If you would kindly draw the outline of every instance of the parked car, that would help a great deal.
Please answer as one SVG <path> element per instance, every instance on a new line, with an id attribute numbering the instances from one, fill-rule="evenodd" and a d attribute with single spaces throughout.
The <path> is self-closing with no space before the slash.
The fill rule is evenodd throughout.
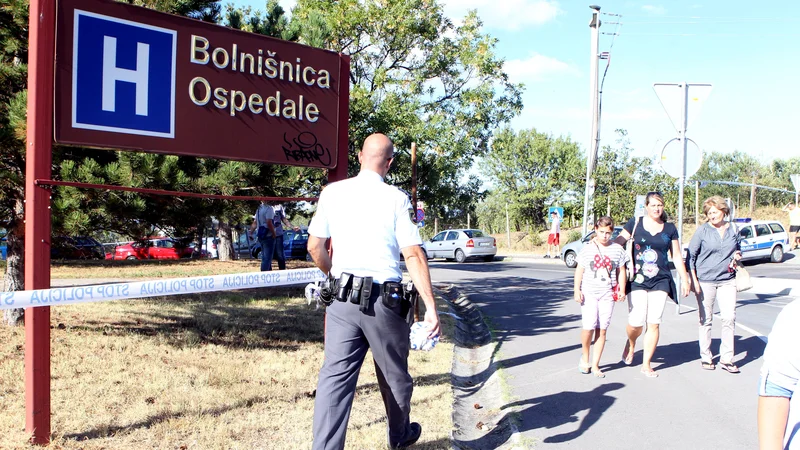
<path id="1" fill-rule="evenodd" d="M 4 236 L 0 241 L 0 260 L 6 260 L 7 258 L 7 240 Z"/>
<path id="2" fill-rule="evenodd" d="M 789 248 L 789 238 L 788 234 L 781 224 L 776 221 L 754 220 L 747 218 L 738 218 L 734 220 L 734 225 L 738 227 L 741 239 L 742 261 L 762 259 L 768 259 L 774 263 L 779 263 L 783 261 L 785 248 Z"/>
<path id="3" fill-rule="evenodd" d="M 568 268 L 577 268 L 577 256 L 583 247 L 591 241 L 594 237 L 596 231 L 592 230 L 585 235 L 582 239 L 563 245 L 561 251 L 561 257 Z M 613 229 L 611 239 L 613 240 L 619 235 L 623 228 L 624 227 L 618 226 Z"/>
<path id="4" fill-rule="evenodd" d="M 63 236 L 53 236 L 51 242 L 51 259 L 105 259 L 105 253 L 102 244 L 93 238 L 85 236 L 77 236 L 73 237 Z"/>
<path id="5" fill-rule="evenodd" d="M 483 231 L 475 229 L 453 229 L 440 232 L 430 240 L 423 243 L 423 249 L 426 254 L 427 258 L 444 258 L 448 260 L 454 260 L 461 263 L 472 257 L 479 257 L 488 262 L 493 260 L 497 252 L 497 246 L 494 238 L 485 234 Z"/>
<path id="6" fill-rule="evenodd" d="M 183 258 L 189 258 L 195 256 L 195 251 L 191 246 L 186 244 L 179 240 L 163 237 L 165 238 L 155 238 L 144 240 L 135 241 L 116 246 L 113 259 L 117 260 L 122 259 L 134 260 L 145 259 L 156 259 L 175 260 Z"/>
<path id="7" fill-rule="evenodd" d="M 284 255 L 287 260 L 292 259 L 311 260 L 307 250 L 307 246 L 309 237 L 307 230 L 302 229 L 298 232 L 291 230 L 284 230 L 284 237 L 283 241 L 284 251 Z M 257 239 L 255 239 L 255 243 L 251 246 L 250 252 L 252 257 L 258 259 L 260 258 L 261 246 Z"/>

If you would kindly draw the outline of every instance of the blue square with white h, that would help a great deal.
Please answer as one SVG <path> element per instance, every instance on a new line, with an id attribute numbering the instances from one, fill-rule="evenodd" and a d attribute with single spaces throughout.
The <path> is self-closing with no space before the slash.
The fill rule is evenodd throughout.
<path id="1" fill-rule="evenodd" d="M 176 47 L 177 35 L 176 31 L 79 10 L 75 10 L 73 64 L 72 126 L 76 128 L 170 138 L 174 138 Z"/>

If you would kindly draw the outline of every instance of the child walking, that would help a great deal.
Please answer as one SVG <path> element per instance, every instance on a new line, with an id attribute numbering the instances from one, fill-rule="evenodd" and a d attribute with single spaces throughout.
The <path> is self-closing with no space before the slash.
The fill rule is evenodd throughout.
<path id="1" fill-rule="evenodd" d="M 582 353 L 578 367 L 580 372 L 586 374 L 592 372 L 597 378 L 604 378 L 605 374 L 600 370 L 599 365 L 606 339 L 606 331 L 610 324 L 615 301 L 625 301 L 626 274 L 624 266 L 629 257 L 623 247 L 610 239 L 614 228 L 613 220 L 607 216 L 602 216 L 595 224 L 595 236 L 580 252 L 577 258 L 578 265 L 575 273 L 574 284 L 574 300 L 581 305 L 582 321 L 581 341 Z M 590 349 L 593 332 L 595 340 L 593 357 L 590 364 Z"/>

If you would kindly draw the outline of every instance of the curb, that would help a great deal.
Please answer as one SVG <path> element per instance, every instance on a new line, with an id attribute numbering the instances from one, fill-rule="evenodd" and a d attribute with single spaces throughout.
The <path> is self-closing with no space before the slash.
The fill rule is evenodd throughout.
<path id="1" fill-rule="evenodd" d="M 460 450 L 509 449 L 521 448 L 519 433 L 512 414 L 503 410 L 503 387 L 499 372 L 499 364 L 493 360 L 497 347 L 479 309 L 462 293 L 454 285 L 436 286 L 437 294 L 448 303 L 450 309 L 457 318 L 456 323 L 454 354 L 451 372 L 451 381 L 454 401 L 452 415 L 454 429 L 451 434 L 451 447 Z"/>

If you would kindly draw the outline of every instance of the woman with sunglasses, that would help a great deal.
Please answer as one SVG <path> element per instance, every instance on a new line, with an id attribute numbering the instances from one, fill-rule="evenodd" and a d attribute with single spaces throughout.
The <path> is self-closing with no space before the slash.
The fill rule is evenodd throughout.
<path id="1" fill-rule="evenodd" d="M 734 265 L 742 256 L 740 249 L 740 237 L 735 227 L 724 219 L 731 211 L 721 196 L 711 196 L 702 203 L 708 222 L 697 229 L 689 244 L 689 264 L 695 294 L 697 298 L 700 323 L 699 340 L 701 367 L 707 370 L 714 370 L 715 366 L 713 362 L 711 348 L 711 330 L 714 305 L 718 304 L 722 323 L 719 367 L 731 373 L 739 373 L 738 367 L 733 363 L 736 296 L 737 296 Z"/>
<path id="2" fill-rule="evenodd" d="M 632 238 L 634 274 L 630 289 L 629 316 L 627 328 L 627 341 L 621 358 L 626 365 L 632 364 L 636 341 L 642 335 L 645 323 L 647 325 L 644 340 L 643 362 L 641 372 L 650 379 L 659 376 L 651 366 L 651 361 L 659 339 L 659 328 L 668 296 L 676 301 L 677 294 L 669 266 L 668 253 L 672 253 L 672 260 L 681 277 L 681 295 L 687 297 L 690 290 L 689 279 L 682 259 L 677 229 L 674 224 L 667 222 L 663 196 L 658 192 L 649 192 L 645 199 L 646 214 L 640 219 L 632 219 L 625 225 L 616 242 L 624 246 L 628 240 Z"/>

